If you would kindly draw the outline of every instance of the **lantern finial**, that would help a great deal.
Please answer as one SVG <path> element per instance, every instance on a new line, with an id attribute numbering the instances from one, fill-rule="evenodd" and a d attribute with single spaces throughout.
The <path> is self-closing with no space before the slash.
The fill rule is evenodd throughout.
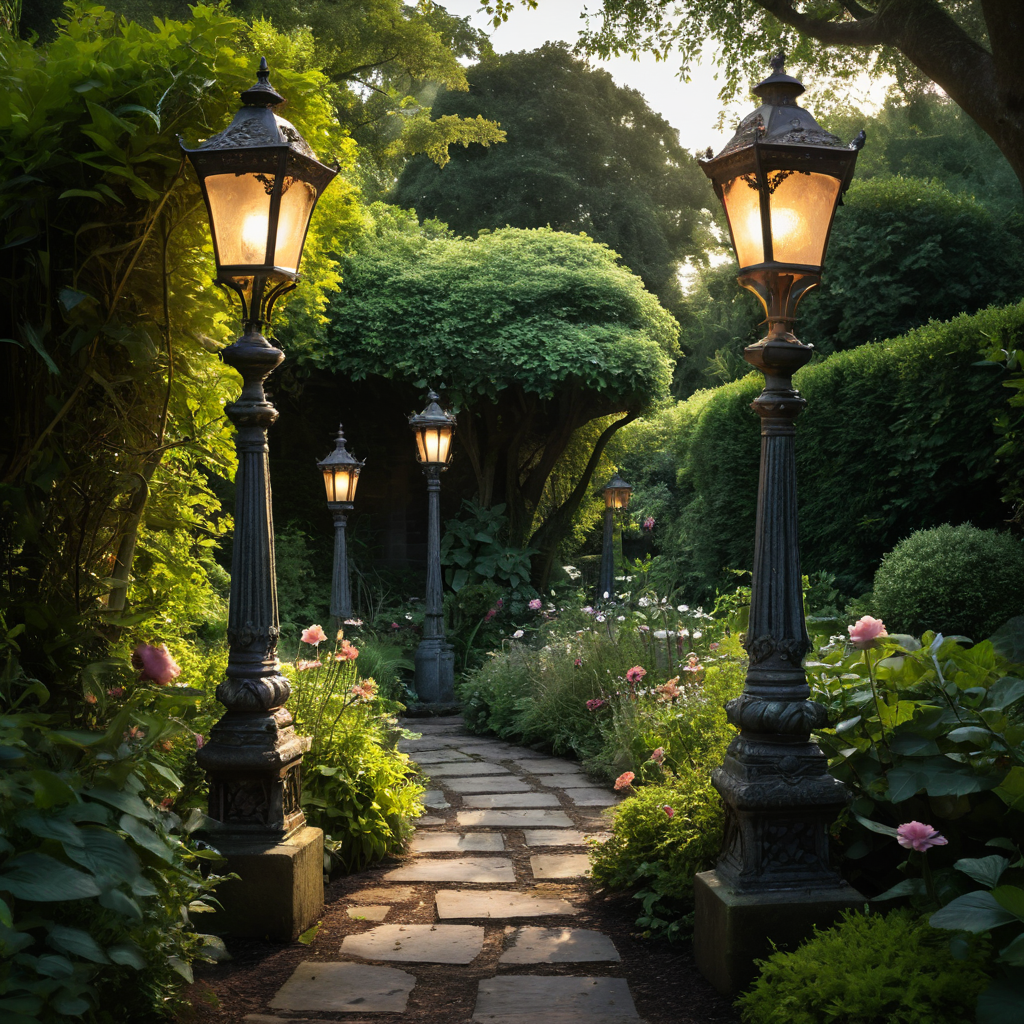
<path id="1" fill-rule="evenodd" d="M 779 53 L 774 56 L 769 60 L 774 74 L 784 74 L 785 58 L 785 52 L 780 50 Z"/>
<path id="2" fill-rule="evenodd" d="M 284 98 L 273 88 L 269 81 L 269 67 L 265 57 L 261 57 L 260 63 L 257 73 L 257 82 L 241 94 L 241 99 L 246 106 L 262 107 L 266 108 L 279 105 L 284 102 Z"/>

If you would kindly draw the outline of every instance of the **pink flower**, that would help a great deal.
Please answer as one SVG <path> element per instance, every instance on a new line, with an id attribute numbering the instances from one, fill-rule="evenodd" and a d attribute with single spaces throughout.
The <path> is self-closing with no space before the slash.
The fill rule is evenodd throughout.
<path id="1" fill-rule="evenodd" d="M 680 696 L 680 692 L 677 685 L 679 677 L 675 677 L 654 690 L 660 694 L 659 700 L 671 700 Z"/>
<path id="2" fill-rule="evenodd" d="M 205 744 L 205 740 L 202 734 L 196 733 L 194 734 L 196 749 L 198 750 L 202 748 Z"/>
<path id="3" fill-rule="evenodd" d="M 540 610 L 542 603 L 540 598 L 535 598 L 529 602 L 528 606 L 530 610 L 535 611 Z"/>
<path id="4" fill-rule="evenodd" d="M 586 706 L 588 710 L 595 711 L 606 703 L 603 699 L 591 699 L 586 702 Z"/>
<path id="5" fill-rule="evenodd" d="M 617 791 L 630 787 L 635 777 L 634 772 L 625 772 L 617 778 L 614 784 L 614 789 Z"/>
<path id="6" fill-rule="evenodd" d="M 165 810 L 170 809 L 173 805 L 174 801 L 174 797 L 167 797 L 160 801 L 160 807 Z"/>
<path id="7" fill-rule="evenodd" d="M 712 642 L 709 646 L 710 651 L 716 651 L 719 649 L 720 645 L 718 642 Z"/>
<path id="8" fill-rule="evenodd" d="M 496 602 L 496 608 L 500 610 L 503 606 L 503 599 L 499 598 Z"/>
<path id="9" fill-rule="evenodd" d="M 640 682 L 647 673 L 645 669 L 639 665 L 633 667 L 626 672 L 626 681 L 633 684 Z"/>
<path id="10" fill-rule="evenodd" d="M 401 628 L 399 624 L 399 623 L 393 621 L 391 624 L 391 628 L 394 629 L 399 629 Z"/>
<path id="11" fill-rule="evenodd" d="M 888 636 L 886 628 L 882 620 L 865 615 L 854 624 L 848 627 L 851 642 L 856 649 L 866 649 L 874 646 L 874 641 L 880 636 Z"/>
<path id="12" fill-rule="evenodd" d="M 669 805 L 663 805 L 662 809 L 670 819 L 674 816 L 674 809 Z"/>
<path id="13" fill-rule="evenodd" d="M 137 726 L 133 725 L 127 731 L 123 733 L 123 739 L 125 742 L 129 742 L 137 740 L 141 740 L 145 737 L 145 732 Z"/>
<path id="14" fill-rule="evenodd" d="M 946 845 L 949 841 L 930 825 L 915 821 L 912 821 L 901 825 L 896 829 L 898 843 L 905 848 L 923 852 L 934 846 Z"/>
<path id="15" fill-rule="evenodd" d="M 132 665 L 140 671 L 140 680 L 149 680 L 161 685 L 166 685 L 180 674 L 181 670 L 168 651 L 166 645 L 162 644 L 158 646 L 142 643 L 135 648 L 131 656 Z"/>
<path id="16" fill-rule="evenodd" d="M 665 756 L 664 748 L 660 747 L 654 750 L 649 759 L 660 765 L 663 763 Z"/>
<path id="17" fill-rule="evenodd" d="M 91 693 L 84 694 L 84 699 L 87 703 L 92 704 L 97 704 L 97 698 L 95 694 Z"/>
<path id="18" fill-rule="evenodd" d="M 121 687 L 114 687 L 112 688 L 108 688 L 107 693 L 108 698 L 114 699 L 118 699 L 124 696 L 124 689 Z"/>
<path id="19" fill-rule="evenodd" d="M 321 625 L 315 623 L 303 631 L 301 637 L 301 642 L 312 645 L 317 645 L 321 642 L 327 640 L 327 636 Z"/>
<path id="20" fill-rule="evenodd" d="M 655 525 L 655 521 L 654 517 L 648 516 L 643 522 L 643 529 L 649 531 L 653 530 Z"/>
<path id="21" fill-rule="evenodd" d="M 577 657 L 574 661 L 574 664 L 576 668 L 582 667 L 583 663 L 581 658 Z"/>
<path id="22" fill-rule="evenodd" d="M 301 672 L 322 667 L 322 662 L 319 660 L 300 660 L 296 662 L 296 670 Z"/>
<path id="23" fill-rule="evenodd" d="M 489 609 L 484 618 L 484 621 L 487 622 L 494 618 L 498 612 L 496 608 Z"/>
<path id="24" fill-rule="evenodd" d="M 338 661 L 355 660 L 359 654 L 359 650 L 349 643 L 346 639 L 341 644 L 340 648 L 333 657 Z"/>
<path id="25" fill-rule="evenodd" d="M 683 671 L 694 672 L 702 672 L 704 667 L 699 664 L 698 656 L 695 654 L 689 654 L 687 665 L 683 667 Z"/>
<path id="26" fill-rule="evenodd" d="M 359 684 L 353 686 L 351 691 L 354 696 L 360 699 L 371 700 L 376 694 L 376 685 L 373 679 L 368 679 Z"/>
<path id="27" fill-rule="evenodd" d="M 638 626 L 639 631 L 644 632 L 649 632 L 650 628 L 647 624 L 642 624 Z"/>

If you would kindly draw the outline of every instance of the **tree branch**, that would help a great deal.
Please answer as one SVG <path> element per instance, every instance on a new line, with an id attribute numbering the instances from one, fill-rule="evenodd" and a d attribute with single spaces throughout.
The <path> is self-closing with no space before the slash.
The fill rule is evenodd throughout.
<path id="1" fill-rule="evenodd" d="M 759 5 L 785 24 L 828 45 L 862 47 L 875 47 L 887 43 L 880 18 L 881 10 L 873 14 L 861 8 L 865 15 L 863 20 L 835 22 L 811 17 L 793 9 L 792 0 L 755 0 Z"/>

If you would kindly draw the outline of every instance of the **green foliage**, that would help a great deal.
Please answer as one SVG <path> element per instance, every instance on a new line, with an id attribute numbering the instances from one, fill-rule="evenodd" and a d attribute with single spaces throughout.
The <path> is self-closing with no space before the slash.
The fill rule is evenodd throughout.
<path id="1" fill-rule="evenodd" d="M 609 839 L 591 849 L 591 874 L 595 882 L 613 889 L 635 889 L 634 897 L 643 903 L 643 912 L 636 924 L 648 934 L 657 934 L 671 940 L 683 937 L 693 919 L 686 916 L 692 908 L 693 875 L 713 867 L 721 846 L 724 815 L 719 798 L 706 770 L 668 776 L 664 782 L 645 785 L 617 807 Z"/>
<path id="2" fill-rule="evenodd" d="M 810 296 L 801 309 L 800 337 L 825 353 L 903 334 L 929 320 L 946 320 L 962 312 L 971 313 L 984 306 L 1004 304 L 1019 299 L 1024 288 L 1024 245 L 977 200 L 965 194 L 954 195 L 938 182 L 900 177 L 855 180 L 837 213 L 830 240 L 823 288 Z"/>
<path id="3" fill-rule="evenodd" d="M 462 505 L 468 517 L 460 520 L 448 520 L 441 544 L 441 565 L 446 566 L 445 581 L 456 594 L 468 585 L 478 585 L 485 580 L 491 580 L 500 587 L 510 589 L 521 606 L 537 595 L 528 584 L 530 571 L 529 556 L 535 552 L 530 549 L 512 547 L 502 542 L 502 536 L 506 534 L 508 522 L 503 504 L 484 509 L 475 502 L 464 500 Z"/>
<path id="4" fill-rule="evenodd" d="M 1024 612 L 1024 545 L 1009 534 L 993 530 L 984 531 L 964 523 L 955 527 L 945 524 L 929 530 L 916 531 L 885 555 L 875 575 L 873 598 L 875 612 L 893 632 L 917 635 L 931 628 L 975 638 L 988 637 L 1009 618 Z"/>
<path id="5" fill-rule="evenodd" d="M 313 539 L 297 525 L 289 524 L 275 531 L 275 557 L 279 616 L 281 623 L 302 628 L 314 622 L 328 621 L 330 603 L 330 575 L 332 563 L 322 550 L 317 550 Z"/>
<path id="6" fill-rule="evenodd" d="M 433 116 L 482 116 L 501 125 L 508 135 L 505 144 L 485 153 L 477 149 L 457 153 L 444 169 L 422 158 L 408 162 L 390 199 L 401 206 L 413 206 L 421 217 L 437 217 L 461 235 L 505 227 L 532 228 L 552 227 L 563 232 L 584 232 L 617 252 L 629 268 L 667 304 L 680 299 L 677 268 L 684 258 L 701 253 L 707 242 L 705 211 L 714 205 L 710 187 L 693 157 L 679 145 L 676 132 L 635 91 L 615 85 L 610 75 L 572 56 L 565 44 L 549 43 L 535 51 L 487 57 L 467 72 L 469 92 L 443 92 L 433 104 Z"/>
<path id="7" fill-rule="evenodd" d="M 961 959 L 954 958 L 942 933 L 903 910 L 883 915 L 845 911 L 839 924 L 829 929 L 815 929 L 813 937 L 791 952 L 777 952 L 761 964 L 761 973 L 754 986 L 737 1000 L 745 1024 L 878 1024 L 961 1024 L 972 1017 L 975 1000 L 988 981 L 984 968 L 985 943 L 971 942 Z"/>
<path id="8" fill-rule="evenodd" d="M 1004 409 L 1000 367 L 979 361 L 979 350 L 1016 336 L 1024 326 L 1024 305 L 1019 304 L 924 326 L 901 338 L 840 353 L 800 370 L 794 381 L 809 404 L 799 420 L 796 448 L 803 571 L 834 573 L 836 589 L 847 595 L 867 591 L 882 555 L 910 532 L 942 523 L 971 521 L 981 528 L 997 525 L 1003 517 L 996 489 L 998 440 L 990 425 Z M 707 597 L 727 582 L 723 567 L 751 565 L 760 449 L 757 421 L 748 406 L 763 386 L 760 374 L 751 375 L 711 391 L 701 392 L 659 418 L 650 437 L 664 448 L 657 454 L 630 444 L 628 427 L 620 467 L 642 504 L 649 489 L 656 491 L 666 510 L 657 527 L 665 574 L 691 594 Z"/>

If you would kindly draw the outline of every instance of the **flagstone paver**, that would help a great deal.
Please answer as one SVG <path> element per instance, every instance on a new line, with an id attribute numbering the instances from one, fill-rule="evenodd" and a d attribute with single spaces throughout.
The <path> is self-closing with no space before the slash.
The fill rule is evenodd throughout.
<path id="1" fill-rule="evenodd" d="M 516 879 L 512 861 L 507 858 L 471 858 L 432 860 L 419 858 L 389 872 L 382 877 L 389 881 L 431 881 L 485 883 L 514 883 Z"/>
<path id="2" fill-rule="evenodd" d="M 507 964 L 561 963 L 572 962 L 619 961 L 620 957 L 611 939 L 597 931 L 571 928 L 545 928 L 533 926 L 525 926 L 512 930 L 511 944 L 501 955 L 498 963 Z"/>
<path id="3" fill-rule="evenodd" d="M 269 1004 L 272 1009 L 307 1011 L 403 1012 L 416 979 L 412 974 L 393 968 L 348 963 L 311 962 L 307 961 L 299 964 L 292 976 L 277 993 Z"/>
<path id="4" fill-rule="evenodd" d="M 591 790 L 598 790 L 607 794 L 607 788 L 595 783 L 590 783 L 582 776 L 571 774 L 558 774 L 556 775 L 538 775 L 537 779 L 539 784 L 544 786 L 575 791 L 582 789 Z"/>
<path id="5" fill-rule="evenodd" d="M 533 793 L 528 792 L 516 794 L 490 794 L 465 796 L 463 800 L 463 806 L 469 808 L 518 808 L 559 807 L 560 803 L 556 795 L 544 793 Z"/>
<path id="6" fill-rule="evenodd" d="M 416 828 L 443 825 L 447 824 L 447 819 L 441 817 L 429 815 L 425 815 L 415 819 L 413 823 Z"/>
<path id="7" fill-rule="evenodd" d="M 516 776 L 483 776 L 446 779 L 445 784 L 456 793 L 462 794 L 485 793 L 522 793 L 535 791 L 532 786 Z"/>
<path id="8" fill-rule="evenodd" d="M 524 828 L 533 827 L 572 827 L 572 822 L 564 811 L 550 809 L 496 810 L 472 810 L 456 812 L 459 826 Z"/>
<path id="9" fill-rule="evenodd" d="M 565 773 L 570 774 L 583 774 L 584 770 L 582 766 L 560 759 L 541 758 L 535 759 L 517 758 L 512 761 L 526 772 L 537 775 Z"/>
<path id="10" fill-rule="evenodd" d="M 565 846 L 580 846 L 584 845 L 588 836 L 578 830 L 570 829 L 528 829 L 523 832 L 526 845 L 532 847 Z"/>
<path id="11" fill-rule="evenodd" d="M 444 809 L 450 807 L 450 803 L 446 801 L 443 791 L 439 790 L 426 790 L 421 799 L 425 807 Z"/>
<path id="12" fill-rule="evenodd" d="M 588 788 L 575 788 L 562 790 L 577 806 L 596 807 L 612 806 L 620 802 L 622 798 L 605 789 L 590 787 Z"/>
<path id="13" fill-rule="evenodd" d="M 443 764 L 428 767 L 424 773 L 433 779 L 453 778 L 477 775 L 497 775 L 512 776 L 511 770 L 501 765 L 475 761 Z"/>
<path id="14" fill-rule="evenodd" d="M 499 833 L 435 833 L 414 836 L 410 845 L 411 852 L 415 854 L 451 852 L 501 852 L 505 850 L 504 837 Z"/>
<path id="15" fill-rule="evenodd" d="M 530 856 L 531 869 L 536 880 L 565 879 L 585 876 L 589 870 L 589 855 L 582 854 L 541 854 Z"/>
<path id="16" fill-rule="evenodd" d="M 617 1024 L 628 1021 L 640 1021 L 624 978 L 600 978 L 515 975 L 487 979 L 480 982 L 473 1020 L 493 1024 L 535 1024 L 538 1020 L 550 1024 Z"/>
<path id="17" fill-rule="evenodd" d="M 578 914 L 579 910 L 565 900 L 532 896 L 528 894 L 512 891 L 441 890 L 436 893 L 435 899 L 438 915 L 442 920 L 461 919 L 543 917 Z"/>
<path id="18" fill-rule="evenodd" d="M 456 964 L 468 964 L 478 956 L 483 948 L 485 928 L 481 926 L 465 925 L 393 924 L 378 927 L 366 932 L 344 937 L 341 949 L 343 954 L 362 957 L 364 959 L 403 962 L 422 962 Z"/>
<path id="19" fill-rule="evenodd" d="M 448 747 L 440 750 L 426 750 L 422 752 L 417 752 L 414 759 L 418 764 L 427 765 L 441 763 L 455 763 L 473 760 L 470 755 Z"/>
<path id="20" fill-rule="evenodd" d="M 350 918 L 354 920 L 366 920 L 375 922 L 379 922 L 384 920 L 391 908 L 390 905 L 371 905 L 360 905 L 347 908 L 347 913 Z"/>
<path id="21" fill-rule="evenodd" d="M 371 903 L 379 902 L 382 898 L 386 898 L 395 903 L 404 902 L 411 898 L 415 890 L 413 886 L 388 885 L 390 886 L 380 886 L 359 890 L 348 895 L 347 899 L 354 902 Z"/>

